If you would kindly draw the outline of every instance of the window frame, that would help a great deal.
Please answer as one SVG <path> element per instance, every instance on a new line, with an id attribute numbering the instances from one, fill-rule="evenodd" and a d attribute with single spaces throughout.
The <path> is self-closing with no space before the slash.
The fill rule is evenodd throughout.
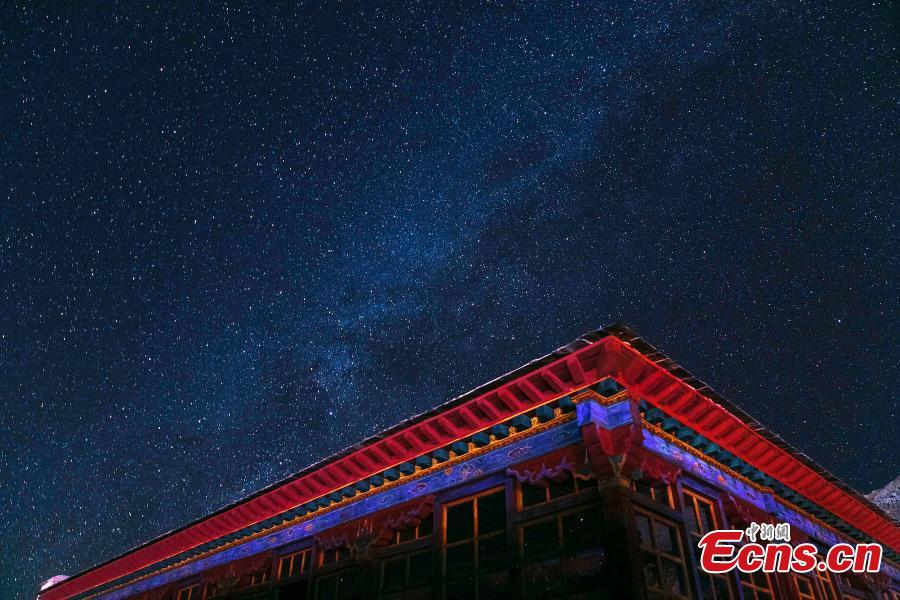
<path id="1" fill-rule="evenodd" d="M 815 584 L 820 588 L 823 600 L 840 600 L 841 596 L 840 595 L 839 588 L 836 581 L 831 573 L 827 571 L 820 571 L 814 568 L 812 572 L 814 576 Z M 819 559 L 824 560 L 820 555 Z"/>
<path id="2" fill-rule="evenodd" d="M 733 577 L 726 574 L 708 574 L 699 567 L 695 550 L 695 544 L 709 531 L 703 531 L 704 527 L 700 512 L 700 503 L 707 505 L 711 519 L 710 530 L 723 529 L 725 521 L 721 514 L 721 504 L 716 498 L 694 488 L 695 487 L 680 485 L 680 503 L 684 517 L 684 530 L 688 546 L 691 550 L 689 558 L 692 569 L 696 576 L 696 583 L 701 586 L 704 579 L 709 581 L 710 588 L 715 590 L 714 579 L 726 583 L 729 595 L 725 598 L 718 598 L 718 594 L 712 600 L 735 600 L 739 597 L 736 591 Z M 694 521 L 698 527 L 697 533 L 692 532 L 687 515 L 689 510 L 693 515 Z"/>
<path id="3" fill-rule="evenodd" d="M 188 584 L 183 586 L 178 589 L 175 595 L 175 600 L 202 600 L 204 591 L 202 588 L 201 583 L 197 582 L 197 583 Z M 184 596 L 183 592 L 188 592 L 188 595 Z"/>
<path id="4" fill-rule="evenodd" d="M 796 594 L 799 600 L 821 600 L 817 597 L 816 590 L 816 583 L 806 574 L 796 573 L 792 573 L 792 577 L 790 578 L 792 591 Z M 806 586 L 808 586 L 808 591 L 801 588 L 801 582 Z"/>
<path id="5" fill-rule="evenodd" d="M 317 548 L 315 560 L 316 571 L 328 571 L 342 568 L 349 564 L 353 557 L 350 549 L 345 546 L 340 546 L 327 550 L 321 548 Z M 328 554 L 336 552 L 334 560 L 326 560 Z M 347 555 L 340 556 L 344 550 Z"/>
<path id="6" fill-rule="evenodd" d="M 455 583 L 447 575 L 447 558 L 448 550 L 469 544 L 473 545 L 473 557 L 472 574 L 474 589 L 473 599 L 480 595 L 479 582 L 482 577 L 492 573 L 505 572 L 509 578 L 509 583 L 512 588 L 513 579 L 508 560 L 505 566 L 498 568 L 484 568 L 481 564 L 481 545 L 484 540 L 503 539 L 505 552 L 509 553 L 509 533 L 511 524 L 509 486 L 505 482 L 500 485 L 486 485 L 483 489 L 457 497 L 440 505 L 440 535 L 436 536 L 440 548 L 439 563 L 441 575 L 441 597 L 446 597 L 448 585 Z M 480 533 L 479 520 L 479 498 L 502 493 L 505 513 L 505 528 L 484 534 Z M 472 536 L 447 543 L 447 524 L 450 508 L 472 502 Z"/>
<path id="7" fill-rule="evenodd" d="M 320 587 L 324 580 L 336 579 L 335 596 L 340 598 L 340 587 L 341 581 L 340 576 L 345 573 L 350 574 L 355 570 L 355 566 L 342 566 L 339 568 L 316 571 L 311 579 L 309 591 L 311 592 L 311 597 L 315 600 L 319 600 L 320 596 Z M 366 586 L 366 581 L 365 572 L 357 571 L 355 574 L 357 585 Z"/>
<path id="8" fill-rule="evenodd" d="M 739 578 L 739 586 L 744 600 L 761 600 L 759 594 L 761 592 L 767 594 L 768 599 L 776 599 L 774 581 L 771 575 L 762 571 L 758 571 L 750 574 L 741 572 Z M 755 581 L 755 576 L 760 576 L 764 578 L 767 584 L 767 588 L 760 585 Z M 748 591 L 752 594 L 748 596 Z"/>
<path id="9" fill-rule="evenodd" d="M 310 546 L 281 555 L 276 558 L 275 569 L 275 580 L 280 581 L 296 579 L 310 574 L 312 570 L 313 550 Z M 299 573 L 293 574 L 293 565 L 299 555 L 303 557 L 301 569 Z M 289 559 L 291 560 L 289 571 L 291 573 L 286 576 L 282 575 L 282 562 Z"/>
<path id="10" fill-rule="evenodd" d="M 407 583 L 409 576 L 409 569 L 408 562 L 411 556 L 420 554 L 424 552 L 431 552 L 431 571 L 428 576 L 433 580 L 427 586 L 429 590 L 434 590 L 435 570 L 440 564 L 436 558 L 441 550 L 440 537 L 437 533 L 436 528 L 439 522 L 435 515 L 442 509 L 436 504 L 432 515 L 434 528 L 430 535 L 399 543 L 391 544 L 377 549 L 375 575 L 377 582 L 375 597 L 389 597 L 400 592 L 396 590 L 382 590 L 385 563 L 404 557 L 407 561 Z"/>
<path id="11" fill-rule="evenodd" d="M 377 585 L 376 596 L 382 598 L 426 588 L 431 592 L 433 588 L 432 574 L 435 566 L 434 551 L 431 544 L 422 544 L 413 549 L 404 547 L 404 551 L 391 553 L 385 556 L 380 556 L 377 565 Z M 430 558 L 430 570 L 424 584 L 410 584 L 410 575 L 412 571 L 411 562 L 413 558 L 427 553 Z M 399 560 L 404 561 L 404 584 L 398 588 L 388 589 L 384 587 L 385 572 L 387 564 Z"/>
<path id="12" fill-rule="evenodd" d="M 861 590 L 845 589 L 838 575 L 830 572 L 814 569 L 805 573 L 791 572 L 788 583 L 791 590 L 800 600 L 839 600 L 845 598 L 859 597 L 861 593 L 865 595 Z M 802 579 L 812 590 L 808 593 L 801 590 L 799 584 Z M 817 554 L 817 562 L 824 562 L 824 556 Z"/>
<path id="13" fill-rule="evenodd" d="M 573 491 L 567 493 L 556 497 L 551 497 L 552 483 L 545 488 L 542 488 L 518 481 L 515 482 L 515 492 L 516 496 L 515 503 L 516 512 L 520 513 L 529 510 L 550 505 L 557 506 L 554 503 L 560 502 L 586 493 L 590 490 L 596 488 L 597 484 L 596 480 L 581 480 L 572 475 L 569 481 L 572 481 L 573 487 Z M 539 489 L 543 491 L 545 499 L 542 501 L 533 503 L 526 506 L 524 497 L 526 488 Z"/>
<path id="14" fill-rule="evenodd" d="M 657 512 L 635 506 L 635 528 L 637 518 L 641 516 L 649 520 L 651 541 L 650 545 L 645 545 L 642 539 L 639 546 L 640 565 L 643 585 L 646 592 L 656 594 L 669 598 L 677 598 L 681 600 L 692 600 L 694 594 L 692 580 L 688 572 L 689 559 L 686 555 L 685 530 L 683 522 L 663 515 Z M 686 588 L 683 594 L 675 594 L 660 587 L 652 588 L 644 575 L 644 553 L 654 554 L 658 578 L 662 573 L 662 560 L 666 559 L 680 565 L 682 580 Z M 660 549 L 657 546 L 655 521 L 674 529 L 676 543 L 680 552 L 680 556 L 676 556 Z"/>
<path id="15" fill-rule="evenodd" d="M 538 516 L 527 519 L 520 518 L 513 525 L 515 533 L 515 547 L 514 556 L 519 567 L 517 571 L 517 583 L 524 591 L 531 583 L 525 580 L 529 575 L 528 567 L 539 564 L 559 562 L 562 575 L 561 579 L 564 587 L 571 582 L 571 576 L 566 574 L 561 565 L 575 558 L 587 556 L 598 551 L 605 552 L 606 525 L 603 519 L 601 498 L 592 496 L 585 501 Z M 565 525 L 564 519 L 569 516 L 594 511 L 601 531 L 601 540 L 596 547 L 577 550 L 572 550 L 566 542 Z M 543 524 L 548 522 L 554 522 L 556 531 L 556 550 L 536 556 L 526 557 L 526 528 Z M 566 592 L 560 592 L 564 597 Z"/>
<path id="16" fill-rule="evenodd" d="M 386 547 L 405 546 L 412 543 L 428 539 L 434 536 L 436 525 L 433 511 L 432 514 L 427 517 L 417 526 L 404 529 L 396 530 L 393 533 L 390 541 Z M 405 540 L 400 539 L 402 534 L 411 530 L 413 531 L 413 537 Z M 423 525 L 430 521 L 431 528 L 424 533 Z"/>

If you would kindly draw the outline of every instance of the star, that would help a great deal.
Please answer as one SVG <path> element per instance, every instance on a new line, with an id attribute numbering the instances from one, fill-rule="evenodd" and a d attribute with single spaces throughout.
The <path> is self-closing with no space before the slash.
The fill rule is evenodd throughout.
<path id="1" fill-rule="evenodd" d="M 621 320 L 831 472 L 864 491 L 897 477 L 897 301 L 893 207 L 897 186 L 893 76 L 896 41 L 888 6 L 800 6 L 781 11 L 761 2 L 710 7 L 691 4 L 443 5 L 424 12 L 414 2 L 349 11 L 344 5 L 180 8 L 134 3 L 89 11 L 14 2 L 3 7 L 7 34 L 0 69 L 5 85 L 0 122 L 0 504 L 11 546 L 0 553 L 0 598 L 34 598 L 40 581 L 60 573 L 74 574 L 260 489 L 364 438 L 480 385 L 607 323 Z"/>

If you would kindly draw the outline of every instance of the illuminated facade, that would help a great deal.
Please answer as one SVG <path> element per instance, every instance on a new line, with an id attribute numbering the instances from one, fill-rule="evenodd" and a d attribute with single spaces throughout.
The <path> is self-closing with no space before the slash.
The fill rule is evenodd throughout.
<path id="1" fill-rule="evenodd" d="M 268 600 L 360 598 L 408 599 L 443 598 L 680 598 L 747 599 L 870 598 L 900 600 L 900 526 L 867 500 L 801 455 L 621 325 L 592 333 L 497 380 L 412 419 L 228 507 L 42 591 L 39 600 L 87 599 L 198 600 L 233 598 Z M 884 548 L 883 569 L 877 574 L 708 575 L 697 568 L 696 541 L 710 528 L 745 528 L 751 522 L 790 523 L 793 539 L 813 542 L 824 551 L 837 542 L 879 542 Z"/>

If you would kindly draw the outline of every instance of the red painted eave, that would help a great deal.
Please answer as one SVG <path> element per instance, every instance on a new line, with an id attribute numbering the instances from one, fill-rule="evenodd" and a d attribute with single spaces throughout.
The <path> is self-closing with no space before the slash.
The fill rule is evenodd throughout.
<path id="1" fill-rule="evenodd" d="M 316 497 L 437 448 L 562 395 L 611 376 L 647 400 L 772 477 L 793 488 L 892 549 L 900 550 L 900 527 L 869 506 L 865 500 L 819 468 L 809 466 L 808 459 L 771 441 L 776 438 L 737 409 L 729 410 L 709 397 L 712 391 L 659 352 L 641 347 L 642 341 L 625 328 L 612 328 L 598 331 L 425 414 L 405 422 L 346 451 L 310 467 L 290 479 L 56 585 L 40 594 L 40 600 L 63 600 L 300 505 Z"/>

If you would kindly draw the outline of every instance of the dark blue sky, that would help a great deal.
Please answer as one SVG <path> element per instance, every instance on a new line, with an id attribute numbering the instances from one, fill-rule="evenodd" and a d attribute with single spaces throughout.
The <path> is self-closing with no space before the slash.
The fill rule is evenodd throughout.
<path id="1" fill-rule="evenodd" d="M 615 319 L 624 321 L 734 402 L 863 492 L 898 475 L 898 168 L 898 34 L 888 4 L 724 2 L 431 5 L 424 3 L 282 8 L 259 2 L 241 9 L 167 8 L 120 2 L 95 9 L 85 3 L 11 3 L 0 8 L 0 596 L 32 598 L 39 579 L 76 572 L 257 489 L 404 417 L 420 412 Z"/>

